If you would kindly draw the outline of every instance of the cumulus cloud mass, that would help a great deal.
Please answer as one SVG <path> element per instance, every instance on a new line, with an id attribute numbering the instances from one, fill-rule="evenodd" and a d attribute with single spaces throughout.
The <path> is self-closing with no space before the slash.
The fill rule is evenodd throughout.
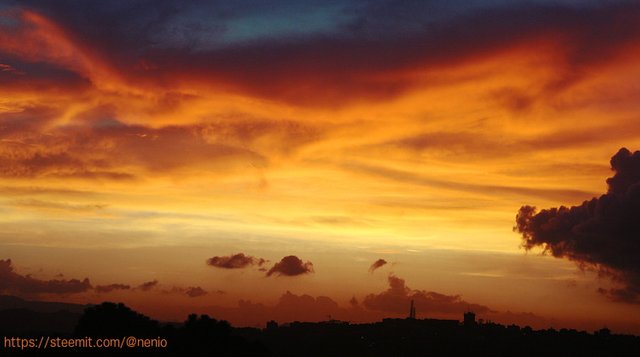
<path id="1" fill-rule="evenodd" d="M 412 290 L 405 284 L 405 280 L 391 274 L 388 276 L 389 289 L 378 294 L 370 294 L 365 297 L 363 301 L 363 305 L 370 310 L 375 310 L 393 313 L 405 313 L 409 311 L 410 301 L 413 300 L 419 313 L 461 313 L 468 310 L 471 310 L 477 313 L 483 313 L 491 311 L 488 307 L 482 305 L 469 303 L 465 301 L 458 295 L 447 295 L 431 291 L 417 290 Z"/>
<path id="2" fill-rule="evenodd" d="M 559 258 L 566 258 L 575 262 L 581 267 L 597 270 L 600 274 L 609 277 L 621 286 L 615 288 L 598 290 L 615 300 L 640 304 L 640 226 L 640 151 L 632 153 L 627 149 L 622 147 L 611 159 L 610 163 L 615 175 L 607 179 L 608 191 L 599 197 L 584 202 L 580 205 L 568 207 L 563 206 L 546 209 L 537 212 L 536 208 L 531 206 L 522 206 L 517 214 L 515 230 L 521 234 L 524 248 L 529 250 L 535 247 L 541 247 L 553 256 Z"/>

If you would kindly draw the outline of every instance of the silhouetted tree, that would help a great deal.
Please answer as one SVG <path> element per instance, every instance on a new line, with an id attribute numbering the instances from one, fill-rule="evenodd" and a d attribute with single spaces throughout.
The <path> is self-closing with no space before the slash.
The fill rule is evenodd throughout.
<path id="1" fill-rule="evenodd" d="M 138 337 L 155 336 L 158 334 L 158 322 L 142 314 L 136 312 L 121 303 L 103 302 L 102 304 L 90 307 L 85 310 L 79 321 L 75 331 L 77 335 L 83 336 L 106 337 L 136 336 Z"/>

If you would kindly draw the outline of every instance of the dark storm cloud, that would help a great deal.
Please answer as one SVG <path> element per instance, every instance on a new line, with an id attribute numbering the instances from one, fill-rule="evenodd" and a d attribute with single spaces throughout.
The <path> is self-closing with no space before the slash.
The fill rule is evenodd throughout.
<path id="1" fill-rule="evenodd" d="M 200 82 L 271 99 L 310 104 L 341 104 L 352 99 L 390 97 L 419 84 L 414 77 L 397 75 L 407 71 L 437 69 L 463 63 L 470 63 L 505 50 L 545 40 L 557 42 L 557 61 L 554 65 L 556 75 L 543 86 L 543 96 L 566 89 L 589 74 L 589 68 L 606 63 L 637 40 L 640 33 L 640 5 L 632 2 L 606 2 L 578 5 L 574 2 L 460 2 L 416 1 L 397 3 L 384 1 L 369 2 L 351 1 L 330 4 L 330 12 L 320 1 L 298 5 L 294 2 L 281 2 L 274 6 L 265 6 L 259 2 L 230 4 L 223 2 L 136 1 L 89 2 L 85 1 L 27 1 L 16 3 L 18 7 L 42 13 L 61 27 L 70 40 L 85 52 L 102 59 L 131 82 L 167 87 L 186 81 Z M 276 26 L 252 26 L 257 18 L 279 24 L 304 16 L 322 5 L 326 19 L 311 31 L 310 20 L 283 32 Z M 533 99 L 525 96 L 506 99 L 514 109 L 525 109 Z M 238 37 L 244 30 L 250 38 Z"/>
<path id="2" fill-rule="evenodd" d="M 84 280 L 72 279 L 68 280 L 64 279 L 42 280 L 34 278 L 29 275 L 22 275 L 14 271 L 11 259 L 0 260 L 0 292 L 22 294 L 70 294 L 86 292 L 92 288 L 89 279 L 85 278 Z"/>
<path id="3" fill-rule="evenodd" d="M 369 268 L 369 272 L 372 273 L 377 269 L 387 264 L 387 261 L 383 259 L 377 259 Z"/>
<path id="4" fill-rule="evenodd" d="M 275 274 L 281 276 L 296 276 L 314 272 L 312 263 L 308 261 L 304 262 L 297 257 L 292 255 L 293 256 L 287 256 L 283 258 L 272 267 L 266 274 L 268 276 Z"/>
<path id="5" fill-rule="evenodd" d="M 228 269 L 239 269 L 248 267 L 254 265 L 262 266 L 263 264 L 267 262 L 265 259 L 246 255 L 243 253 L 239 253 L 228 256 L 215 256 L 207 260 L 206 263 L 211 266 L 219 268 Z"/>
<path id="6" fill-rule="evenodd" d="M 568 207 L 563 206 L 537 211 L 535 207 L 529 206 L 521 207 L 516 217 L 515 230 L 522 234 L 523 245 L 526 250 L 539 246 L 555 257 L 566 258 L 575 262 L 581 267 L 595 269 L 602 275 L 608 276 L 622 287 L 599 290 L 615 300 L 640 304 L 640 151 L 632 153 L 624 147 L 611 158 L 610 165 L 615 174 L 607 180 L 608 192 L 598 197 L 584 202 L 580 205 Z"/>
<path id="7" fill-rule="evenodd" d="M 374 310 L 400 314 L 404 313 L 408 313 L 410 304 L 413 299 L 417 310 L 421 313 L 457 313 L 461 314 L 465 311 L 471 310 L 477 313 L 484 313 L 492 311 L 486 306 L 467 302 L 458 295 L 447 295 L 435 292 L 430 292 L 422 290 L 413 290 L 406 286 L 404 279 L 389 274 L 388 280 L 389 286 L 388 290 L 378 294 L 370 294 L 365 297 L 363 301 L 363 305 L 370 310 Z"/>

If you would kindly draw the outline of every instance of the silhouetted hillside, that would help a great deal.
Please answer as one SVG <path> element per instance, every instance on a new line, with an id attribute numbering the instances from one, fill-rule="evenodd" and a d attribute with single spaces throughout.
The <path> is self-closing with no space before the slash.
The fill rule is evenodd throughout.
<path id="1" fill-rule="evenodd" d="M 68 334 L 72 333 L 80 318 L 81 314 L 64 310 L 53 312 L 39 312 L 21 308 L 19 309 L 10 309 L 0 311 L 0 333 L 8 335 L 12 333 L 49 334 L 57 333 Z"/>
<path id="2" fill-rule="evenodd" d="M 58 302 L 33 301 L 25 300 L 14 296 L 0 295 L 0 332 L 29 333 L 72 333 L 80 317 L 88 305 L 84 305 Z"/>

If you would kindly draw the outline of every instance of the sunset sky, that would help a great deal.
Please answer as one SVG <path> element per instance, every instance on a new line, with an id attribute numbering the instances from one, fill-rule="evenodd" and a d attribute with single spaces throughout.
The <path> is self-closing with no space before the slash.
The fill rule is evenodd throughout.
<path id="1" fill-rule="evenodd" d="M 574 327 L 591 331 L 606 326 L 617 332 L 640 333 L 640 228 L 623 222 L 584 230 L 573 224 L 556 232 L 544 214 L 515 222 L 522 205 L 546 209 L 577 206 L 595 197 L 614 197 L 619 181 L 640 182 L 640 113 L 640 5 L 633 1 L 360 1 L 123 1 L 0 1 L 0 293 L 31 299 L 85 303 L 120 301 L 157 319 L 181 321 L 191 312 L 207 313 L 236 325 L 263 326 L 267 319 L 376 321 L 384 317 L 405 317 L 414 298 L 419 317 L 460 318 L 468 308 L 484 319 L 539 327 Z M 640 222 L 640 200 L 631 188 L 616 216 Z M 594 236 L 598 244 L 581 244 Z M 614 262 L 610 255 L 629 257 Z"/>

